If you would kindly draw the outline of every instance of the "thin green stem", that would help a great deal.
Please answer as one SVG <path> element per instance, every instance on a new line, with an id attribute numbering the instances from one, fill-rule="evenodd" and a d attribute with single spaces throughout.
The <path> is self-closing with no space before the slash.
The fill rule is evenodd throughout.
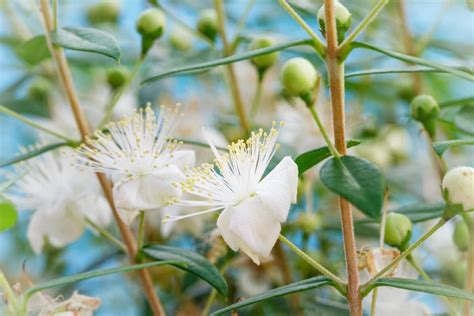
<path id="1" fill-rule="evenodd" d="M 321 273 L 333 281 L 339 286 L 342 287 L 338 290 L 341 291 L 345 286 L 345 282 L 326 268 L 308 255 L 300 249 L 284 236 L 280 234 L 279 240 L 284 243 L 297 255 Z"/>
<path id="2" fill-rule="evenodd" d="M 445 219 L 441 218 L 437 223 L 422 236 L 415 242 L 411 245 L 395 259 L 386 266 L 381 270 L 367 282 L 363 285 L 362 294 L 369 284 L 373 283 L 378 279 L 382 277 L 387 273 L 397 266 L 398 263 L 404 259 L 409 255 L 419 246 L 434 233 L 446 223 Z"/>
<path id="3" fill-rule="evenodd" d="M 373 291 L 372 298 L 370 313 L 371 316 L 375 316 L 376 314 L 376 306 L 378 290 L 376 287 Z"/>
<path id="4" fill-rule="evenodd" d="M 17 296 L 12 289 L 8 281 L 2 271 L 0 269 L 0 288 L 4 294 L 5 296 L 6 301 L 7 299 L 9 309 L 13 312 L 17 312 L 21 309 L 21 305 L 17 298 Z"/>
<path id="5" fill-rule="evenodd" d="M 198 141 L 192 140 L 182 139 L 178 138 L 174 138 L 174 140 L 178 141 L 180 143 L 192 145 L 200 147 L 204 147 L 208 149 L 210 149 L 209 144 Z M 228 150 L 227 148 L 216 146 L 216 149 L 219 151 L 227 152 Z"/>
<path id="6" fill-rule="evenodd" d="M 264 72 L 259 72 L 257 82 L 254 98 L 253 98 L 251 106 L 250 113 L 249 118 L 250 116 L 250 120 L 253 124 L 256 115 L 258 111 L 259 106 L 262 94 L 264 77 Z"/>
<path id="7" fill-rule="evenodd" d="M 141 248 L 142 248 L 144 243 L 145 225 L 145 212 L 140 210 L 138 227 L 137 236 L 137 248 L 139 252 Z"/>
<path id="8" fill-rule="evenodd" d="M 314 107 L 315 106 L 308 106 L 308 107 L 324 139 L 332 155 L 337 158 L 340 158 L 340 154 L 332 143 L 319 117 Z"/>
<path id="9" fill-rule="evenodd" d="M 58 22 L 57 24 L 58 18 L 57 20 L 58 10 L 58 5 L 57 0 L 53 0 L 53 30 L 56 30 L 57 28 Z"/>
<path id="10" fill-rule="evenodd" d="M 245 7 L 244 11 L 239 19 L 235 33 L 234 39 L 232 41 L 232 46 L 234 52 L 237 47 L 237 45 L 239 38 L 240 34 L 244 28 L 248 17 L 252 9 L 255 4 L 256 0 L 248 0 L 248 1 Z"/>
<path id="11" fill-rule="evenodd" d="M 350 45 L 363 30 L 373 21 L 378 14 L 388 2 L 388 0 L 380 0 L 372 9 L 368 14 L 354 30 L 353 32 L 348 35 L 340 45 L 338 49 L 340 53 L 340 56 L 345 56 L 345 52 L 349 49 Z"/>
<path id="12" fill-rule="evenodd" d="M 145 56 L 141 56 L 135 64 L 132 71 L 131 75 L 127 79 L 125 83 L 117 89 L 109 103 L 106 106 L 104 115 L 98 126 L 98 129 L 102 129 L 106 123 L 110 120 L 114 109 L 116 105 L 122 96 L 124 92 L 128 89 L 130 85 L 134 80 L 138 73 L 140 68 L 144 61 Z"/>
<path id="13" fill-rule="evenodd" d="M 112 233 L 101 227 L 96 224 L 89 219 L 85 218 L 88 225 L 102 237 L 103 237 L 108 240 L 113 244 L 119 249 L 125 253 L 126 253 L 126 248 L 124 244 L 119 240 L 112 235 Z"/>
<path id="14" fill-rule="evenodd" d="M 44 132 L 51 135 L 66 141 L 67 142 L 73 144 L 73 143 L 77 143 L 77 141 L 62 135 L 49 129 L 44 127 L 25 117 L 5 107 L 0 105 L 0 113 L 3 113 L 13 117 L 23 122 L 24 123 Z"/>
<path id="15" fill-rule="evenodd" d="M 206 316 L 208 315 L 210 310 L 217 295 L 217 291 L 213 288 L 212 288 L 211 292 L 208 298 L 207 299 L 205 306 L 201 314 L 202 316 Z M 230 259 L 222 265 L 222 266 L 219 270 L 220 274 L 223 275 L 231 264 L 232 260 Z"/>
<path id="16" fill-rule="evenodd" d="M 318 54 L 322 59 L 324 59 L 326 52 L 326 47 L 324 43 L 322 41 L 306 22 L 302 19 L 296 11 L 288 4 L 286 0 L 279 0 L 279 3 L 297 23 L 303 28 L 312 39 L 313 41 L 314 48 Z"/>

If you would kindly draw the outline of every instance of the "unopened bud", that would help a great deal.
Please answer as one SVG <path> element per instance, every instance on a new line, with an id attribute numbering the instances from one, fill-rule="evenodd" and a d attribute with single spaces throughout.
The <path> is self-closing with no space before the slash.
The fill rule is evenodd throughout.
<path id="1" fill-rule="evenodd" d="M 340 43 L 345 39 L 345 34 L 349 29 L 352 23 L 352 16 L 345 6 L 338 2 L 340 1 L 335 1 L 334 4 L 336 23 L 338 43 Z M 317 15 L 318 21 L 320 28 L 321 33 L 326 37 L 326 23 L 325 6 L 323 5 L 319 10 Z"/>
<path id="2" fill-rule="evenodd" d="M 107 0 L 109 1 L 102 1 L 97 4 L 90 6 L 87 10 L 87 19 L 91 24 L 95 25 L 103 23 L 116 23 L 120 14 L 120 6 L 117 1 L 113 1 Z"/>
<path id="3" fill-rule="evenodd" d="M 175 29 L 174 29 L 170 36 L 170 42 L 173 47 L 179 50 L 183 51 L 187 51 L 191 49 L 192 47 L 193 38 L 189 32 L 181 28 L 177 28 Z"/>
<path id="4" fill-rule="evenodd" d="M 213 42 L 215 38 L 218 30 L 218 20 L 216 11 L 213 9 L 204 9 L 200 14 L 197 25 L 197 30 L 203 35 L 208 38 Z"/>
<path id="5" fill-rule="evenodd" d="M 469 229 L 465 221 L 460 221 L 456 224 L 455 229 L 453 235 L 453 241 L 460 251 L 467 251 L 469 246 Z"/>
<path id="6" fill-rule="evenodd" d="M 422 123 L 428 133 L 433 137 L 435 133 L 436 123 L 440 110 L 438 102 L 430 95 L 419 95 L 413 99 L 411 103 L 411 114 L 414 119 Z"/>
<path id="7" fill-rule="evenodd" d="M 48 97 L 51 90 L 51 85 L 47 80 L 42 78 L 39 78 L 34 80 L 31 84 L 28 89 L 28 97 L 34 100 L 44 100 Z"/>
<path id="8" fill-rule="evenodd" d="M 409 242 L 411 238 L 413 226 L 411 220 L 406 216 L 402 214 L 392 212 L 387 215 L 385 229 L 385 243 L 389 245 L 397 248 L 403 250 L 407 247 Z"/>
<path id="9" fill-rule="evenodd" d="M 442 186 L 449 204 L 460 205 L 464 211 L 469 211 L 474 209 L 474 168 L 465 166 L 461 166 L 452 169 L 447 172 L 443 179 Z"/>
<path id="10" fill-rule="evenodd" d="M 279 52 L 275 52 L 251 58 L 251 61 L 261 73 L 277 62 L 279 56 Z M 275 45 L 274 40 L 268 37 L 259 37 L 252 42 L 250 46 L 250 50 L 254 50 L 266 48 Z"/>
<path id="11" fill-rule="evenodd" d="M 313 65 L 307 60 L 300 57 L 290 59 L 284 64 L 281 71 L 281 82 L 283 87 L 286 92 L 293 96 L 298 96 L 302 98 L 306 101 L 310 99 L 318 81 L 319 75 Z"/>
<path id="12" fill-rule="evenodd" d="M 164 15 L 159 9 L 152 8 L 143 12 L 138 19 L 136 23 L 136 28 L 137 32 L 141 34 L 142 38 L 142 56 L 146 55 L 146 54 L 153 44 L 154 41 L 162 36 L 164 32 L 166 24 L 166 19 Z"/>
<path id="13" fill-rule="evenodd" d="M 321 219 L 320 215 L 312 213 L 305 212 L 301 212 L 294 223 L 306 233 L 309 234 L 309 233 L 313 233 L 321 227 Z"/>
<path id="14" fill-rule="evenodd" d="M 127 80 L 131 74 L 128 68 L 124 66 L 116 66 L 107 70 L 107 80 L 110 86 L 114 89 L 115 89 L 123 85 Z"/>

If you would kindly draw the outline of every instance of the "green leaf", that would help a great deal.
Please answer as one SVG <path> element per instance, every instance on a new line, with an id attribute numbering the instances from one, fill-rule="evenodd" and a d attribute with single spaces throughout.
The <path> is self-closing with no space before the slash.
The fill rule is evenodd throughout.
<path id="1" fill-rule="evenodd" d="M 11 202 L 3 200 L 4 201 L 0 201 L 0 232 L 4 231 L 9 229 L 15 225 L 17 221 L 17 212 L 15 207 Z"/>
<path id="2" fill-rule="evenodd" d="M 380 218 L 381 211 L 383 203 L 384 185 L 384 181 L 382 173 L 379 167 L 367 160 L 352 156 L 342 156 L 342 157 L 329 159 L 323 166 L 320 171 L 320 176 L 324 185 L 347 200 L 362 211 L 363 213 L 372 218 Z"/>
<path id="3" fill-rule="evenodd" d="M 311 45 L 312 40 L 306 39 L 281 44 L 261 49 L 254 50 L 247 52 L 230 56 L 224 58 L 202 63 L 181 67 L 176 68 L 159 74 L 149 78 L 141 82 L 142 85 L 148 84 L 154 81 L 156 81 L 172 75 L 188 73 L 201 71 L 207 69 L 219 66 L 234 63 L 240 61 L 249 59 L 258 56 L 265 55 L 269 53 L 283 50 L 290 47 L 306 45 Z"/>
<path id="4" fill-rule="evenodd" d="M 113 36 L 108 33 L 96 29 L 79 27 L 65 27 L 52 33 L 52 40 L 54 44 L 68 49 L 96 53 L 110 57 L 118 61 L 120 58 L 121 50 Z"/>
<path id="5" fill-rule="evenodd" d="M 366 43 L 358 42 L 353 42 L 351 45 L 352 48 L 361 48 L 370 50 L 378 52 L 384 54 L 388 56 L 408 63 L 415 64 L 446 72 L 456 76 L 463 79 L 470 81 L 474 81 L 474 75 L 470 72 L 459 70 L 453 67 L 446 66 L 434 62 L 411 56 L 403 54 L 393 51 L 374 46 Z"/>
<path id="6" fill-rule="evenodd" d="M 66 285 L 84 280 L 103 276 L 107 275 L 120 273 L 127 272 L 149 268 L 154 267 L 165 265 L 181 266 L 181 267 L 185 266 L 185 263 L 179 262 L 172 260 L 168 260 L 166 261 L 156 261 L 133 265 L 123 266 L 118 267 L 99 270 L 91 271 L 83 273 L 63 277 L 45 282 L 34 286 L 28 289 L 25 293 L 27 299 L 31 297 L 36 292 L 51 288 L 58 287 Z"/>
<path id="7" fill-rule="evenodd" d="M 47 43 L 45 35 L 40 35 L 34 37 L 23 43 L 16 48 L 16 51 L 19 57 L 24 60 L 28 64 L 33 66 L 38 64 L 42 61 L 51 57 Z"/>
<path id="8" fill-rule="evenodd" d="M 358 71 L 344 74 L 346 79 L 354 77 L 364 76 L 371 75 L 390 74 L 411 73 L 447 73 L 447 71 L 437 69 L 421 67 L 415 68 L 417 67 L 411 67 L 409 68 L 404 68 L 382 69 L 371 69 L 362 71 Z M 468 72 L 470 70 L 464 67 L 455 67 L 453 68 Z M 447 67 L 449 66 L 444 66 Z"/>
<path id="9" fill-rule="evenodd" d="M 307 170 L 311 168 L 319 163 L 325 159 L 331 156 L 330 150 L 326 145 L 317 149 L 311 150 L 304 153 L 300 155 L 295 159 L 295 163 L 298 165 L 299 175 L 303 174 Z M 346 143 L 348 148 L 356 146 L 362 143 L 358 140 L 348 140 Z"/>
<path id="10" fill-rule="evenodd" d="M 175 260 L 179 262 L 184 262 L 187 266 L 177 266 L 177 267 L 189 272 L 206 281 L 218 291 L 222 295 L 226 296 L 228 292 L 227 284 L 225 280 L 216 268 L 204 257 L 192 251 L 179 248 L 154 244 L 148 244 L 142 250 L 142 252 L 149 257 L 156 260 Z"/>
<path id="11" fill-rule="evenodd" d="M 412 279 L 396 278 L 380 278 L 372 284 L 367 287 L 363 294 L 364 296 L 368 294 L 372 289 L 378 287 L 385 286 L 403 289 L 411 291 L 427 293 L 437 295 L 463 299 L 467 300 L 474 301 L 474 294 L 468 292 L 458 288 L 433 282 L 429 281 L 425 281 Z"/>
<path id="12" fill-rule="evenodd" d="M 442 141 L 433 143 L 433 148 L 436 153 L 441 157 L 447 150 L 448 148 L 453 146 L 470 145 L 474 145 L 474 139 L 460 139 L 458 140 L 454 140 Z"/>
<path id="13" fill-rule="evenodd" d="M 474 107 L 468 106 L 464 106 L 456 115 L 454 119 L 454 122 L 457 128 L 468 133 L 473 134 L 474 134 Z"/>
<path id="14" fill-rule="evenodd" d="M 463 98 L 452 100 L 444 101 L 439 103 L 439 105 L 441 108 L 445 108 L 463 105 L 467 105 L 466 104 L 473 106 L 474 104 L 474 96 L 470 96 L 470 97 Z"/>
<path id="15" fill-rule="evenodd" d="M 40 148 L 29 151 L 14 158 L 10 159 L 6 161 L 0 162 L 0 168 L 18 163 L 22 161 L 27 160 L 42 154 L 51 150 L 57 149 L 57 148 L 65 146 L 71 146 L 72 144 L 68 142 L 59 142 L 61 143 L 56 143 L 50 144 Z"/>
<path id="16" fill-rule="evenodd" d="M 444 202 L 438 202 L 436 203 L 418 203 L 411 205 L 401 207 L 397 209 L 393 210 L 393 212 L 401 213 L 409 217 L 411 221 L 415 223 L 441 217 L 443 213 L 446 206 Z"/>
<path id="17" fill-rule="evenodd" d="M 329 285 L 333 286 L 335 284 L 331 280 L 326 277 L 320 276 L 292 283 L 291 284 L 276 288 L 264 293 L 255 296 L 250 298 L 228 306 L 215 312 L 211 314 L 211 316 L 218 315 L 247 306 L 274 298 L 283 296 L 295 293 L 309 290 L 317 288 L 323 286 Z"/>

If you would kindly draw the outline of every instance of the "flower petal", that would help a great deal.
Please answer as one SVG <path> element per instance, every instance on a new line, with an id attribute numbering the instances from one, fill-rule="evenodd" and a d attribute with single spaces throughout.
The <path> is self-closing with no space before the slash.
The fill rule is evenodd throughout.
<path id="1" fill-rule="evenodd" d="M 175 150 L 169 154 L 170 156 L 170 164 L 177 166 L 178 168 L 182 170 L 186 167 L 191 167 L 195 165 L 196 156 L 194 151 L 192 150 Z"/>
<path id="2" fill-rule="evenodd" d="M 71 209 L 61 209 L 52 216 L 43 210 L 39 210 L 33 213 L 27 231 L 27 236 L 32 247 L 35 253 L 39 254 L 41 251 L 44 245 L 45 238 L 47 238 L 52 245 L 59 248 L 76 240 L 82 235 L 85 227 L 85 222 L 82 214 Z"/>
<path id="3" fill-rule="evenodd" d="M 255 196 L 245 200 L 238 205 L 225 209 L 218 218 L 217 225 L 222 236 L 228 245 L 235 251 L 241 249 L 258 265 L 261 259 L 268 257 L 278 238 L 281 228 L 280 222 L 273 213 L 262 201 L 260 197 Z"/>
<path id="4" fill-rule="evenodd" d="M 287 155 L 259 184 L 257 190 L 257 194 L 262 200 L 266 207 L 273 212 L 280 222 L 285 222 L 290 208 L 291 203 L 296 203 L 298 180 L 298 170 L 297 166 L 291 158 Z"/>
<path id="5" fill-rule="evenodd" d="M 90 195 L 78 201 L 76 208 L 78 212 L 83 212 L 81 213 L 94 223 L 100 226 L 105 226 L 109 224 L 112 218 L 110 208 L 107 202 L 103 196 L 96 194 L 98 195 Z"/>

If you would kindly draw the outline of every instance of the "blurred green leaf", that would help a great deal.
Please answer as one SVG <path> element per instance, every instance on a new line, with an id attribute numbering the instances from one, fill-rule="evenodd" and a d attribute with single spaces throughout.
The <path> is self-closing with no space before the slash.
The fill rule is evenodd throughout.
<path id="1" fill-rule="evenodd" d="M 174 260 L 178 262 L 184 262 L 187 266 L 182 266 L 178 265 L 177 267 L 181 269 L 189 272 L 195 275 L 209 283 L 212 286 L 222 295 L 226 296 L 228 292 L 227 284 L 225 280 L 214 265 L 213 265 L 204 257 L 192 251 L 179 248 L 154 244 L 150 244 L 145 246 L 142 250 L 143 253 L 150 258 L 157 260 Z"/>
<path id="2" fill-rule="evenodd" d="M 156 261 L 145 263 L 133 265 L 116 267 L 107 269 L 98 270 L 77 274 L 63 277 L 45 282 L 34 286 L 28 289 L 25 293 L 27 299 L 31 297 L 35 293 L 43 290 L 66 285 L 84 280 L 103 276 L 107 275 L 120 273 L 144 269 L 154 267 L 160 266 L 164 265 L 185 266 L 185 263 L 181 263 L 173 260 L 169 260 L 165 261 Z"/>
<path id="3" fill-rule="evenodd" d="M 433 143 L 433 148 L 437 154 L 441 157 L 446 151 L 449 147 L 455 146 L 470 145 L 474 145 L 474 139 L 460 139 L 458 140 L 454 140 L 442 141 Z M 474 124 L 474 121 L 471 123 Z"/>
<path id="4" fill-rule="evenodd" d="M 17 211 L 15 207 L 15 205 L 8 201 L 4 200 L 0 200 L 0 232 L 4 231 L 9 229 L 15 225 L 17 221 Z"/>
<path id="5" fill-rule="evenodd" d="M 383 203 L 384 187 L 384 181 L 382 173 L 378 166 L 367 160 L 352 156 L 342 156 L 342 157 L 329 159 L 323 166 L 320 171 L 321 180 L 326 187 L 343 197 L 369 217 L 379 219 Z"/>
<path id="6" fill-rule="evenodd" d="M 16 47 L 16 51 L 19 57 L 27 63 L 33 66 L 38 64 L 42 61 L 51 57 L 47 43 L 45 35 L 40 35 L 32 38 L 27 41 Z"/>
<path id="7" fill-rule="evenodd" d="M 415 223 L 424 221 L 440 217 L 443 213 L 445 208 L 445 202 L 438 202 L 436 203 L 418 203 L 398 208 L 399 209 L 391 210 L 394 212 L 401 213 L 409 217 L 411 221 Z"/>
<path id="8" fill-rule="evenodd" d="M 447 71 L 438 69 L 428 68 L 423 68 L 419 67 L 419 68 L 412 67 L 410 68 L 404 68 L 382 69 L 371 69 L 362 71 L 358 71 L 344 74 L 346 79 L 354 77 L 364 76 L 371 75 L 390 74 L 411 73 L 448 73 Z M 463 67 L 453 67 L 460 70 L 467 71 L 470 69 Z"/>
<path id="9" fill-rule="evenodd" d="M 412 279 L 396 278 L 380 278 L 372 284 L 367 287 L 363 294 L 364 296 L 368 294 L 373 288 L 384 286 L 398 288 L 418 292 L 422 292 L 437 295 L 463 299 L 467 300 L 474 301 L 474 294 L 468 292 L 458 288 L 433 282 L 429 281 L 425 281 Z"/>
<path id="10" fill-rule="evenodd" d="M 463 98 L 452 100 L 447 101 L 439 102 L 439 106 L 444 109 L 445 108 L 464 105 L 467 104 L 468 104 L 472 106 L 474 105 L 474 96 L 470 96 L 470 97 Z"/>
<path id="11" fill-rule="evenodd" d="M 155 81 L 177 74 L 192 73 L 219 66 L 234 63 L 240 61 L 249 59 L 253 57 L 264 55 L 272 52 L 284 50 L 284 49 L 296 46 L 311 45 L 312 41 L 307 39 L 280 44 L 266 48 L 254 50 L 247 52 L 234 55 L 224 58 L 202 63 L 181 67 L 176 68 L 151 77 L 141 82 L 142 85 L 148 84 Z"/>
<path id="12" fill-rule="evenodd" d="M 353 42 L 351 45 L 352 48 L 361 48 L 370 50 L 378 52 L 388 56 L 408 63 L 415 64 L 428 67 L 449 73 L 454 75 L 460 78 L 470 81 L 474 81 L 474 75 L 470 72 L 466 72 L 458 69 L 422 59 L 420 58 L 407 55 L 397 52 L 385 49 L 372 45 L 366 43 L 358 42 Z"/>
<path id="13" fill-rule="evenodd" d="M 276 288 L 264 293 L 255 296 L 241 301 L 237 303 L 233 304 L 212 313 L 210 316 L 219 315 L 247 306 L 265 301 L 270 299 L 287 295 L 295 293 L 309 290 L 328 285 L 333 286 L 334 282 L 326 277 L 320 276 L 292 283 L 291 284 Z"/>
<path id="14" fill-rule="evenodd" d="M 323 146 L 323 147 L 316 149 L 308 151 L 300 155 L 295 159 L 295 163 L 298 165 L 299 175 L 303 174 L 307 170 L 318 164 L 318 163 L 331 156 L 328 146 Z M 358 140 L 348 140 L 346 143 L 348 148 L 356 146 L 362 143 Z"/>
<path id="15" fill-rule="evenodd" d="M 64 27 L 52 33 L 52 40 L 54 44 L 68 49 L 96 53 L 107 56 L 119 61 L 121 53 L 121 50 L 117 42 L 113 36 L 108 33 L 96 29 L 79 27 Z"/>
<path id="16" fill-rule="evenodd" d="M 6 161 L 0 162 L 0 168 L 18 163 L 22 161 L 27 160 L 42 154 L 60 147 L 67 146 L 71 146 L 72 144 L 68 142 L 58 142 L 60 143 L 55 143 L 47 145 L 43 147 L 32 150 L 13 158 Z"/>
<path id="17" fill-rule="evenodd" d="M 473 134 L 474 134 L 474 107 L 468 106 L 464 106 L 456 115 L 454 119 L 454 122 L 457 128 L 468 133 Z"/>

